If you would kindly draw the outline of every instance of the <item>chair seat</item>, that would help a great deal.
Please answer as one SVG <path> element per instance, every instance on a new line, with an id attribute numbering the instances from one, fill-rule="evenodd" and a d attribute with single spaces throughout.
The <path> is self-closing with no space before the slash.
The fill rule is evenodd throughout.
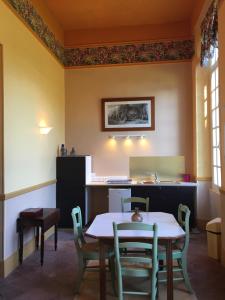
<path id="1" fill-rule="evenodd" d="M 182 255 L 182 250 L 178 247 L 176 246 L 178 245 L 174 245 L 172 252 L 172 259 L 176 259 L 181 258 L 183 254 Z M 158 259 L 161 260 L 165 260 L 166 258 L 166 250 L 161 247 L 160 246 L 158 253 Z"/>

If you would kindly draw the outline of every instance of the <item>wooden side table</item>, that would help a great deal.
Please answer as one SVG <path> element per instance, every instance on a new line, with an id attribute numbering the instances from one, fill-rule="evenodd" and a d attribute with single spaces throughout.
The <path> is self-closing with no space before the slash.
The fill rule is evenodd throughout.
<path id="1" fill-rule="evenodd" d="M 55 227 L 55 231 L 54 235 L 55 241 L 55 250 L 57 250 L 57 229 L 60 218 L 60 210 L 56 208 L 43 208 L 43 214 L 34 217 L 29 215 L 23 216 L 19 215 L 21 216 L 17 219 L 17 231 L 19 235 L 19 260 L 20 264 L 22 264 L 23 258 L 23 233 L 25 228 L 29 228 L 32 227 L 36 228 L 36 249 L 38 249 L 39 245 L 39 228 L 41 228 L 41 265 L 43 265 L 44 257 L 44 234 L 47 230 L 53 226 Z"/>

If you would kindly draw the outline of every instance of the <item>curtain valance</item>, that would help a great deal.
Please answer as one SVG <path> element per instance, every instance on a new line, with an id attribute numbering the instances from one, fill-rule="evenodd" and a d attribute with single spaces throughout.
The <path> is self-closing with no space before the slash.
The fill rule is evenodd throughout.
<path id="1" fill-rule="evenodd" d="M 213 56 L 215 47 L 216 48 L 218 48 L 218 11 L 217 7 L 218 7 L 217 1 L 213 1 L 208 10 L 206 15 L 201 24 L 201 58 L 200 62 L 201 66 L 208 66 L 210 60 Z"/>

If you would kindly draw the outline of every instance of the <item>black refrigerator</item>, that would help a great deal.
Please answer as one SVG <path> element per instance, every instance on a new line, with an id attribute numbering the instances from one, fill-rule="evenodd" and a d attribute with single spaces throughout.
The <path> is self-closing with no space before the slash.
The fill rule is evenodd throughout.
<path id="1" fill-rule="evenodd" d="M 74 156 L 56 157 L 56 177 L 57 181 L 56 188 L 56 206 L 60 209 L 61 219 L 60 217 L 59 227 L 64 228 L 72 228 L 73 226 L 71 214 L 71 209 L 77 206 L 80 206 L 82 212 L 83 226 L 86 222 L 85 217 L 87 208 L 85 202 L 85 186 L 86 182 L 90 181 L 91 173 L 91 156 L 87 155 L 83 156 Z"/>

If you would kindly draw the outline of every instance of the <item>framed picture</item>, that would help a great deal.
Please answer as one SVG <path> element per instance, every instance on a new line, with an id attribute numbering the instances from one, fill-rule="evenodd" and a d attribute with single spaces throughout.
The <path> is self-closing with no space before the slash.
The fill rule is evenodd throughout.
<path id="1" fill-rule="evenodd" d="M 102 131 L 127 131 L 148 130 L 155 130 L 155 112 L 154 97 L 133 97 L 131 98 L 111 98 L 102 99 Z"/>

